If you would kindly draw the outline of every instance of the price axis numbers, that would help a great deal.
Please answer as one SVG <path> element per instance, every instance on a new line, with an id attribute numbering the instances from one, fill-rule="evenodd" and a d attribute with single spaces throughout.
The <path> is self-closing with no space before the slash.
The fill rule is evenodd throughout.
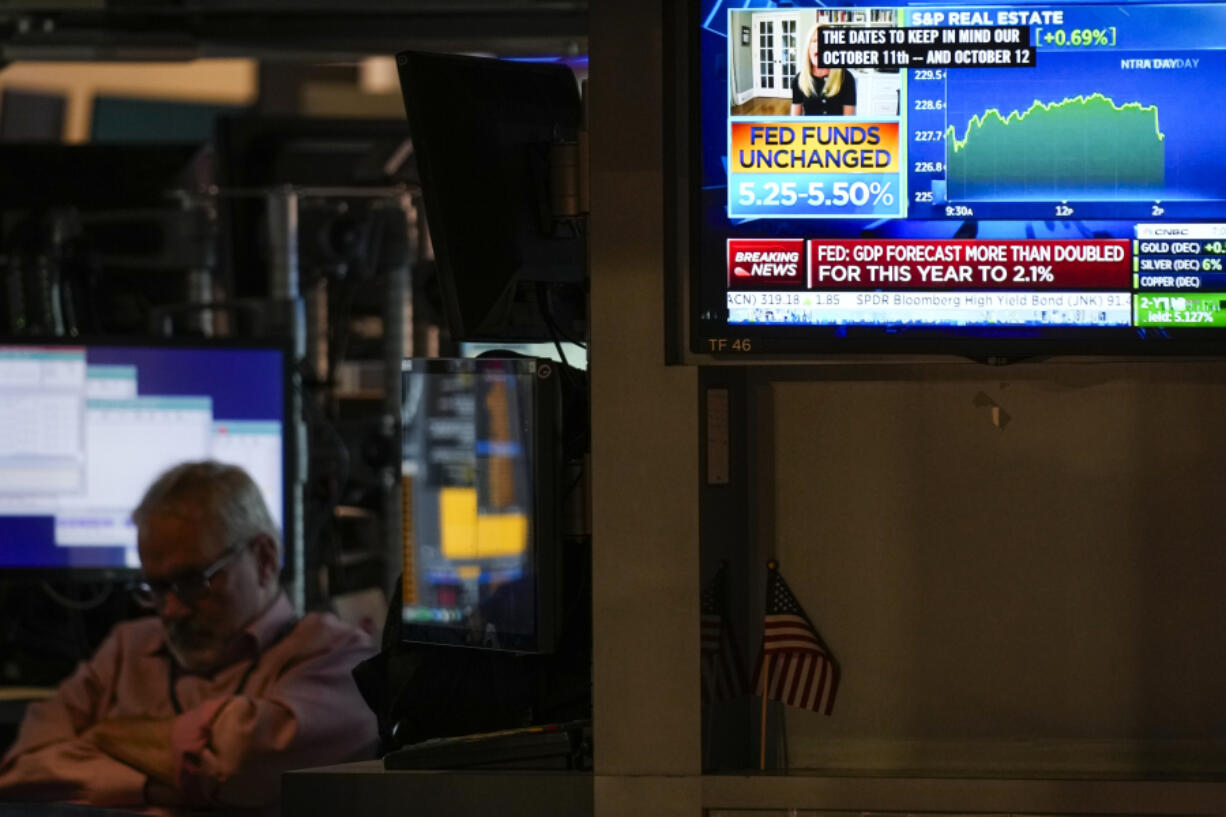
<path id="1" fill-rule="evenodd" d="M 909 137 L 908 166 L 908 188 L 911 192 L 909 215 L 913 217 L 940 217 L 944 196 L 937 193 L 946 171 L 946 122 L 948 111 L 946 92 L 947 70 L 938 68 L 913 68 L 908 75 L 908 98 L 905 108 L 906 131 Z"/>

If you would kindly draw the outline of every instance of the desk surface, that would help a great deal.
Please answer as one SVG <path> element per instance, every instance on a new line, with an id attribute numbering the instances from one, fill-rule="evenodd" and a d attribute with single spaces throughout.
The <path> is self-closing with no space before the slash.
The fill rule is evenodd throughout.
<path id="1" fill-rule="evenodd" d="M 55 687 L 11 686 L 0 686 L 0 702 L 27 702 L 46 699 L 52 697 L 55 693 Z"/>
<path id="2" fill-rule="evenodd" d="M 0 726 L 15 727 L 22 721 L 27 704 L 51 697 L 55 692 L 55 688 L 37 687 L 10 687 L 0 686 Z M 8 738 L 0 738 L 0 742 L 6 742 Z"/>
<path id="3" fill-rule="evenodd" d="M 56 803 L 6 803 L 0 802 L 0 817 L 131 817 L 138 813 L 94 807 Z"/>
<path id="4" fill-rule="evenodd" d="M 359 814 L 365 817 L 432 815 L 518 817 L 586 817 L 593 814 L 593 778 L 590 772 L 540 771 L 489 771 L 467 770 L 445 771 L 386 771 L 381 761 L 374 760 L 292 772 L 283 777 L 282 814 L 286 817 L 332 817 L 337 814 Z"/>

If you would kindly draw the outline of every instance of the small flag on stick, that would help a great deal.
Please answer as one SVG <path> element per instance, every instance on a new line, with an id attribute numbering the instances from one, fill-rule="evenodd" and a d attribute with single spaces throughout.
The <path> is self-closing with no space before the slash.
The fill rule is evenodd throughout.
<path id="1" fill-rule="evenodd" d="M 839 681 L 839 670 L 835 660 L 779 572 L 777 563 L 772 560 L 768 565 L 763 641 L 754 672 L 754 693 L 789 705 L 831 715 Z"/>
<path id="2" fill-rule="evenodd" d="M 747 692 L 745 665 L 727 611 L 727 563 L 723 562 L 717 570 L 710 583 L 701 593 L 701 663 L 702 697 L 704 704 L 733 699 Z"/>

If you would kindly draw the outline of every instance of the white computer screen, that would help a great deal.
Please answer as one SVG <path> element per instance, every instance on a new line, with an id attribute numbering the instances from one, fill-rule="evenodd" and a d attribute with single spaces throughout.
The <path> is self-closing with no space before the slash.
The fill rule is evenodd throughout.
<path id="1" fill-rule="evenodd" d="M 186 461 L 213 460 L 243 466 L 258 484 L 275 522 L 284 530 L 285 400 L 284 352 L 276 348 L 111 346 L 47 346 L 0 344 L 0 568 L 85 568 L 118 569 L 138 567 L 135 528 L 129 516 L 150 483 L 165 469 Z"/>

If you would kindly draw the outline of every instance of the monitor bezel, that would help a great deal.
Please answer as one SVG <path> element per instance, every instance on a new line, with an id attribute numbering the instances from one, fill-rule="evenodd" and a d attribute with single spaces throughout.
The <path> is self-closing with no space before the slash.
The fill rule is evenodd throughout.
<path id="1" fill-rule="evenodd" d="M 282 409 L 282 506 L 282 569 L 279 582 L 284 586 L 291 586 L 300 570 L 292 543 L 296 541 L 299 533 L 293 486 L 297 484 L 298 474 L 296 451 L 297 429 L 294 414 L 297 375 L 291 343 L 270 339 L 197 338 L 121 337 L 110 336 L 102 337 L 81 336 L 75 337 L 0 336 L 0 347 L 26 346 L 45 348 L 74 348 L 78 347 L 277 351 L 281 357 Z M 80 583 L 133 582 L 140 574 L 140 567 L 34 567 L 0 566 L 0 579 L 21 581 L 50 581 Z"/>
<path id="2" fill-rule="evenodd" d="M 400 642 L 459 649 L 531 655 L 551 654 L 556 651 L 561 624 L 559 609 L 563 598 L 559 509 L 561 505 L 556 493 L 561 484 L 562 447 L 561 443 L 561 390 L 559 364 L 547 359 L 524 357 L 496 357 L 488 355 L 480 358 L 413 358 L 402 361 L 402 384 L 414 365 L 422 366 L 427 371 L 460 362 L 478 369 L 510 360 L 518 363 L 531 362 L 537 375 L 533 380 L 534 426 L 532 477 L 534 500 L 532 522 L 531 563 L 535 574 L 534 595 L 535 633 L 529 638 L 516 638 L 512 644 L 497 647 L 457 642 L 455 627 L 404 622 L 401 601 Z M 402 541 L 410 534 L 402 530 Z M 419 632 L 423 637 L 411 637 Z"/>
<path id="3" fill-rule="evenodd" d="M 925 337 L 923 330 L 909 329 L 905 338 L 892 338 L 884 327 L 849 327 L 845 337 L 832 337 L 832 327 L 778 325 L 743 327 L 703 318 L 702 292 L 704 273 L 699 263 L 703 234 L 701 190 L 702 168 L 701 95 L 702 73 L 700 32 L 702 0 L 685 0 L 666 12 L 664 28 L 666 75 L 677 79 L 665 81 L 664 159 L 666 256 L 670 266 L 665 290 L 678 327 L 668 337 L 669 360 L 677 361 L 694 356 L 721 362 L 756 363 L 897 360 L 916 361 L 924 357 L 942 359 L 958 358 L 995 365 L 1064 357 L 1088 357 L 1122 359 L 1219 358 L 1226 354 L 1226 328 L 1214 330 L 1211 338 L 1188 337 L 1186 327 L 1172 339 L 1164 329 L 1142 330 L 1154 339 L 1140 337 L 1138 328 L 1067 328 L 1063 338 L 1000 338 L 951 336 L 945 328 L 941 337 Z M 851 1 L 846 7 L 865 5 Z"/>

